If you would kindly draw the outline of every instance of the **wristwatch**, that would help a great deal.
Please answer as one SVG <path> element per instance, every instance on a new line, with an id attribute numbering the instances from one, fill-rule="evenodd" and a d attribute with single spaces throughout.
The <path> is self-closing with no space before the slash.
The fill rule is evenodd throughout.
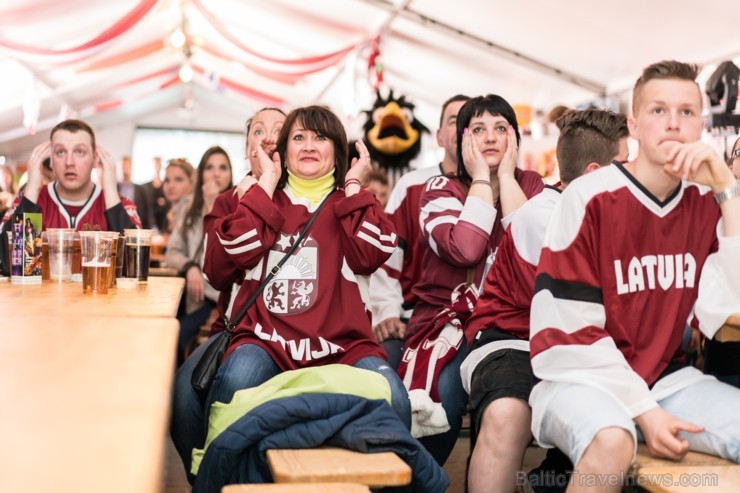
<path id="1" fill-rule="evenodd" d="M 720 205 L 726 201 L 736 196 L 740 196 L 740 182 L 736 182 L 735 184 L 731 186 L 720 192 L 714 194 L 714 198 L 716 202 Z"/>

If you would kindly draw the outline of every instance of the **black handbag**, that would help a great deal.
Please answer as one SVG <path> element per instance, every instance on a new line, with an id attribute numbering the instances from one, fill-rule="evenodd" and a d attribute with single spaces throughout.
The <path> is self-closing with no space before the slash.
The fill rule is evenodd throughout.
<path id="1" fill-rule="evenodd" d="M 208 346 L 196 365 L 191 376 L 191 385 L 199 397 L 202 403 L 204 403 L 227 348 L 228 348 L 234 330 L 261 292 L 280 270 L 284 264 L 297 248 L 309 230 L 314 220 L 333 191 L 332 190 L 322 201 L 312 215 L 298 238 L 286 253 L 272 269 L 248 300 L 236 316 L 231 321 L 225 316 L 225 330 L 218 334 L 216 340 Z"/>

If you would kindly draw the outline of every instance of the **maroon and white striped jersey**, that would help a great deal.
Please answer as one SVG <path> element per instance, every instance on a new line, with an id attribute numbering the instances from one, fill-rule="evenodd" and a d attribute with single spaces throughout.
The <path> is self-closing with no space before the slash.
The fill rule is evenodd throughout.
<path id="1" fill-rule="evenodd" d="M 61 199 L 57 193 L 55 187 L 56 182 L 52 182 L 40 189 L 38 199 L 35 204 L 19 195 L 3 217 L 3 223 L 7 222 L 17 212 L 42 212 L 43 230 L 50 228 L 73 228 L 79 231 L 86 225 L 93 226 L 98 225 L 102 230 L 123 232 L 124 229 L 141 228 L 141 222 L 134 203 L 124 198 L 116 206 L 106 209 L 102 187 L 95 185 L 91 194 L 88 198 L 80 201 L 66 201 Z"/>
<path id="2" fill-rule="evenodd" d="M 522 341 L 529 341 L 530 314 L 531 302 L 534 292 L 535 275 L 547 226 L 554 207 L 560 198 L 560 190 L 548 185 L 541 193 L 531 199 L 517 210 L 508 227 L 500 244 L 492 267 L 487 274 L 483 288 L 472 314 L 465 327 L 466 338 L 469 344 L 480 330 L 495 329 L 514 335 Z M 528 344 L 522 347 L 528 349 Z"/>
<path id="3" fill-rule="evenodd" d="M 373 336 L 370 324 L 367 290 L 368 276 L 386 260 L 396 247 L 396 237 L 391 223 L 372 194 L 364 190 L 348 198 L 341 190 L 332 194 L 315 220 L 308 235 L 258 297 L 236 329 L 227 356 L 237 346 L 248 343 L 258 345 L 267 351 L 282 370 L 335 363 L 352 364 L 367 356 L 386 357 Z M 212 238 L 207 242 L 204 273 L 220 287 L 219 277 L 231 279 L 235 268 L 245 273 L 231 311 L 237 313 L 267 274 L 278 262 L 299 236 L 315 209 L 306 199 L 294 197 L 288 188 L 275 191 L 272 200 L 260 186 L 254 186 L 242 197 L 233 213 L 215 220 Z"/>
<path id="4" fill-rule="evenodd" d="M 661 203 L 622 166 L 614 164 L 577 179 L 564 191 L 548 227 L 537 273 L 531 316 L 531 354 L 534 373 L 544 381 L 577 383 L 594 386 L 611 393 L 634 418 L 657 405 L 649 390 L 671 362 L 682 359 L 681 340 L 687 320 L 694 309 L 702 329 L 710 338 L 732 311 L 727 311 L 728 306 L 740 307 L 740 237 L 723 237 L 719 209 L 708 188 L 683 182 Z M 531 402 L 541 398 L 547 401 L 547 387 L 540 384 L 533 391 Z"/>
<path id="5" fill-rule="evenodd" d="M 244 274 L 232 262 L 230 270 L 226 268 L 227 263 L 222 263 L 219 278 L 219 287 L 214 286 L 219 292 L 217 303 L 218 316 L 211 326 L 211 335 L 221 331 L 225 328 L 224 315 L 231 316 L 231 309 Z M 215 219 L 229 215 L 235 211 L 239 203 L 239 198 L 235 186 L 217 195 L 210 213 L 205 216 L 203 221 L 204 241 L 203 255 L 205 256 L 208 239 L 214 237 Z M 204 274 L 205 279 L 213 286 L 212 281 Z"/>
<path id="6" fill-rule="evenodd" d="M 417 329 L 426 325 L 442 308 L 451 304 L 451 295 L 458 286 L 471 282 L 480 286 L 487 258 L 492 257 L 502 238 L 508 218 L 501 218 L 500 203 L 495 208 L 476 197 L 469 197 L 466 187 L 452 175 L 441 175 L 428 180 L 421 198 L 419 220 L 422 233 L 421 247 L 423 251 L 422 278 L 412 291 L 419 297 L 406 336 L 412 335 Z M 516 178 L 525 195 L 529 199 L 543 190 L 544 184 L 537 172 L 516 170 Z"/>

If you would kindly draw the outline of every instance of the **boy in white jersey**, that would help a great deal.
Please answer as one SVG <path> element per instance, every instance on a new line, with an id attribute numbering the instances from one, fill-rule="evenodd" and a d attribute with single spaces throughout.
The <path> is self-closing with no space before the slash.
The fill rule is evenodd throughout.
<path id="1" fill-rule="evenodd" d="M 740 188 L 720 155 L 702 141 L 701 95 L 695 80 L 699 67 L 668 60 L 646 68 L 634 87 L 632 116 L 628 120 L 631 136 L 639 142 L 638 158 L 624 165 L 608 166 L 576 181 L 564 192 L 549 224 L 538 268 L 530 321 L 530 347 L 533 371 L 542 381 L 534 387 L 530 399 L 533 435 L 542 446 L 556 446 L 569 455 L 575 466 L 568 491 L 621 491 L 622 481 L 593 481 L 598 476 L 624 477 L 633 459 L 638 428 L 652 455 L 679 460 L 690 448 L 740 461 L 740 420 L 736 418 L 740 402 L 740 391 L 687 366 L 680 345 L 685 323 L 694 312 L 703 332 L 711 338 L 730 314 L 740 309 L 740 214 Z"/>

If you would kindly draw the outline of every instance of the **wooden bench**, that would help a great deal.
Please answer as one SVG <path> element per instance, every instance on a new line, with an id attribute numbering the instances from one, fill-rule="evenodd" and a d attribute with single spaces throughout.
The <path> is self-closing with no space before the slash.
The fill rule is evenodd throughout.
<path id="1" fill-rule="evenodd" d="M 638 452 L 631 472 L 635 477 L 635 484 L 649 492 L 662 493 L 695 493 L 703 491 L 722 492 L 737 492 L 740 485 L 740 465 L 734 463 L 718 457 L 696 452 L 690 452 L 679 462 L 655 458 L 650 456 L 646 446 L 642 443 L 638 448 Z"/>
<path id="2" fill-rule="evenodd" d="M 729 317 L 723 327 L 721 327 L 715 336 L 715 340 L 722 342 L 736 342 L 740 341 L 740 314 L 734 314 Z"/>
<path id="3" fill-rule="evenodd" d="M 372 487 L 399 486 L 411 484 L 411 468 L 394 453 L 390 452 L 378 453 L 363 453 L 331 447 L 323 447 L 314 449 L 290 449 L 268 450 L 267 457 L 274 481 L 278 483 L 300 483 L 343 482 L 358 483 Z"/>
<path id="4" fill-rule="evenodd" d="M 221 493 L 370 493 L 370 489 L 364 485 L 356 483 L 313 483 L 311 484 L 249 484 L 229 485 L 222 488 Z"/>

